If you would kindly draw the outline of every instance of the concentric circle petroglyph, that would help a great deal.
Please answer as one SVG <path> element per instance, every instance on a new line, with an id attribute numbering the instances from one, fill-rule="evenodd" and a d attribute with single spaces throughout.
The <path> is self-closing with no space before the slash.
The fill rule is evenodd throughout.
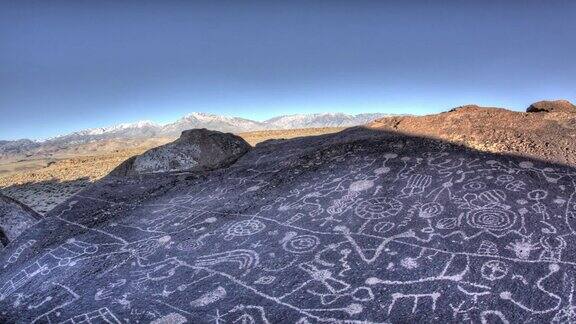
<path id="1" fill-rule="evenodd" d="M 305 253 L 314 250 L 319 243 L 319 239 L 315 236 L 309 235 L 300 235 L 291 238 L 283 243 L 283 248 L 287 251 L 293 253 Z"/>
<path id="2" fill-rule="evenodd" d="M 467 215 L 467 221 L 469 225 L 475 228 L 491 230 L 501 231 L 510 229 L 515 223 L 516 219 L 516 215 L 511 211 L 500 209 L 481 209 L 470 211 Z"/>
<path id="3" fill-rule="evenodd" d="M 363 201 L 356 207 L 355 212 L 358 217 L 365 219 L 378 219 L 392 216 L 397 215 L 403 207 L 403 203 L 398 200 L 393 198 L 385 198 L 381 197 L 379 198 L 373 198 Z"/>

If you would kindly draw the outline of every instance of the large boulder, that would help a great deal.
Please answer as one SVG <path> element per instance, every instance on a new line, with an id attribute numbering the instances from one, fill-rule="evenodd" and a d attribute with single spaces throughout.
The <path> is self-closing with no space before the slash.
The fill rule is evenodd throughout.
<path id="1" fill-rule="evenodd" d="M 203 129 L 193 129 L 182 132 L 180 138 L 173 142 L 151 149 L 140 155 L 134 157 L 128 160 L 112 171 L 111 175 L 115 176 L 132 175 L 150 173 L 185 171 L 195 171 L 210 170 L 228 166 L 233 163 L 240 157 L 250 150 L 251 146 L 239 136 L 233 134 L 214 131 Z"/>
<path id="2" fill-rule="evenodd" d="M 26 229 L 42 218 L 43 217 L 30 208 L 13 199 L 0 194 L 0 249 L 15 239 Z"/>
<path id="3" fill-rule="evenodd" d="M 563 112 L 576 113 L 576 106 L 571 103 L 570 101 L 566 100 L 555 100 L 553 101 L 540 101 L 532 104 L 527 108 L 527 112 Z"/>

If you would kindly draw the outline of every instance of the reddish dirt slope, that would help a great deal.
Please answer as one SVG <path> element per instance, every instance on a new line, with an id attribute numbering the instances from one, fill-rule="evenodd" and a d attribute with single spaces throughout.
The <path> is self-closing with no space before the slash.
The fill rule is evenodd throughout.
<path id="1" fill-rule="evenodd" d="M 500 108 L 481 107 L 474 105 L 462 106 L 447 112 L 434 115 L 383 118 L 368 125 L 372 128 L 404 133 L 441 139 L 485 151 L 534 157 L 552 162 L 556 162 L 576 166 L 576 107 L 563 99 L 562 101 L 547 101 L 535 103 L 529 107 L 526 113 L 512 111 Z M 546 107 L 536 113 L 534 107 Z"/>

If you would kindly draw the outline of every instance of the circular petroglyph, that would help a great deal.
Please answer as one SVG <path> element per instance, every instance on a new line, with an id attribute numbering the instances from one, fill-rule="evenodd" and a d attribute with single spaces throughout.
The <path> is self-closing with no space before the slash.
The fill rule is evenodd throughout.
<path id="1" fill-rule="evenodd" d="M 317 237 L 310 235 L 299 235 L 289 239 L 283 243 L 283 248 L 287 251 L 293 253 L 305 253 L 314 250 L 319 243 L 319 239 Z"/>
<path id="2" fill-rule="evenodd" d="M 234 224 L 227 230 L 227 234 L 225 237 L 225 239 L 229 240 L 235 237 L 240 236 L 246 236 L 255 234 L 263 230 L 265 226 L 261 221 L 253 219 L 249 220 L 240 221 Z"/>
<path id="3" fill-rule="evenodd" d="M 428 219 L 437 216 L 443 212 L 444 208 L 442 205 L 436 202 L 430 202 L 423 204 L 419 209 L 419 214 L 418 214 L 420 218 Z"/>
<path id="4" fill-rule="evenodd" d="M 548 196 L 548 192 L 544 190 L 538 189 L 536 190 L 530 191 L 527 195 L 528 199 L 532 200 L 536 200 L 536 201 L 544 199 Z"/>
<path id="5" fill-rule="evenodd" d="M 356 208 L 355 211 L 356 215 L 364 219 L 378 219 L 393 216 L 399 213 L 403 206 L 401 202 L 395 199 L 391 198 L 384 198 L 374 198 L 362 201 Z"/>
<path id="6" fill-rule="evenodd" d="M 385 233 L 391 230 L 395 225 L 395 223 L 382 221 L 383 222 L 379 222 L 374 225 L 374 231 L 380 233 Z"/>
<path id="7" fill-rule="evenodd" d="M 502 261 L 496 260 L 491 260 L 483 264 L 481 270 L 481 274 L 483 278 L 492 281 L 501 279 L 507 275 L 508 271 L 508 265 Z"/>
<path id="8" fill-rule="evenodd" d="M 462 189 L 469 191 L 473 191 L 482 190 L 486 188 L 486 184 L 484 182 L 476 181 L 471 181 L 473 182 L 469 182 L 463 185 Z"/>
<path id="9" fill-rule="evenodd" d="M 470 211 L 467 215 L 467 220 L 469 225 L 473 227 L 481 229 L 496 230 L 506 230 L 511 228 L 515 223 L 516 219 L 516 215 L 512 212 L 507 210 L 497 209 L 481 209 Z"/>

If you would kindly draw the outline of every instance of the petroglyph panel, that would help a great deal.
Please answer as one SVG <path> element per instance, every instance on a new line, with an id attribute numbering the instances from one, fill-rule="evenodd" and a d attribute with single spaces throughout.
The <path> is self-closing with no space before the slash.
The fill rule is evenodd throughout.
<path id="1" fill-rule="evenodd" d="M 56 209 L 0 253 L 0 318 L 2 322 L 103 323 L 143 322 L 164 323 L 310 323 L 467 322 L 568 322 L 576 318 L 574 287 L 576 268 L 576 170 L 565 167 L 470 151 L 438 142 L 355 130 L 333 135 L 260 145 L 230 168 L 204 173 L 153 174 L 135 178 L 107 178 Z"/>

